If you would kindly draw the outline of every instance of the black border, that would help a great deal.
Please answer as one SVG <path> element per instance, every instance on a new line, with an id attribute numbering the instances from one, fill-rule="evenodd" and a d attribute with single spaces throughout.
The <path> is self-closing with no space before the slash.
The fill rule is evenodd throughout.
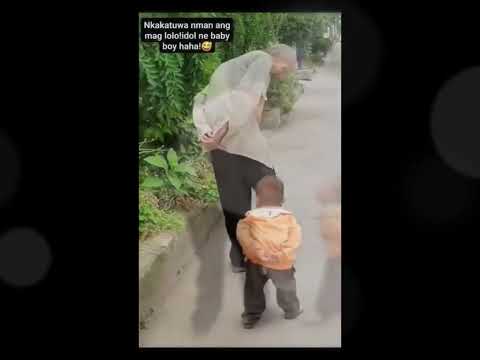
<path id="1" fill-rule="evenodd" d="M 72 9 L 34 5 L 10 10 L 2 23 L 5 28 L 2 44 L 8 51 L 4 58 L 6 100 L 2 105 L 1 132 L 7 134 L 15 145 L 21 162 L 21 175 L 16 192 L 7 204 L 0 204 L 1 231 L 17 226 L 30 226 L 42 233 L 52 248 L 53 262 L 47 278 L 31 288 L 11 288 L 0 282 L 2 293 L 1 319 L 5 329 L 2 343 L 19 353 L 30 350 L 85 353 L 91 355 L 92 349 L 124 352 L 138 349 L 138 280 L 138 204 L 137 121 L 137 75 L 138 55 L 136 27 L 140 10 L 149 10 L 145 2 L 141 7 L 82 8 L 78 6 Z M 342 340 L 342 352 L 353 350 L 406 352 L 411 357 L 411 348 L 445 349 L 443 344 L 463 346 L 476 335 L 463 329 L 479 304 L 475 293 L 477 253 L 474 248 L 479 235 L 479 180 L 463 177 L 447 167 L 436 153 L 430 134 L 430 120 L 432 105 L 441 86 L 461 70 L 480 64 L 480 55 L 476 49 L 478 13 L 471 2 L 425 4 L 417 2 L 408 4 L 345 2 L 274 2 L 258 4 L 245 2 L 237 5 L 230 4 L 232 11 L 293 10 L 342 10 L 342 90 L 357 83 L 356 76 L 368 67 L 368 53 L 359 51 L 371 38 L 357 41 L 363 29 L 352 22 L 350 8 L 361 9 L 373 19 L 382 38 L 381 50 L 382 60 L 376 80 L 358 101 L 342 108 L 342 196 L 343 262 L 360 281 L 363 311 L 355 329 Z M 446 172 L 472 191 L 470 215 L 461 221 L 442 224 L 422 221 L 411 214 L 407 203 L 413 198 L 405 181 L 405 172 L 415 166 L 418 159 L 426 159 L 440 168 L 434 184 L 441 187 Z M 163 3 L 164 11 L 189 11 L 187 4 Z M 224 3 L 202 2 L 201 7 L 212 11 L 226 8 Z M 440 194 L 432 203 L 439 208 L 449 207 Z M 348 316 L 345 300 L 343 296 L 342 322 Z M 159 4 L 150 2 L 150 10 Z"/>

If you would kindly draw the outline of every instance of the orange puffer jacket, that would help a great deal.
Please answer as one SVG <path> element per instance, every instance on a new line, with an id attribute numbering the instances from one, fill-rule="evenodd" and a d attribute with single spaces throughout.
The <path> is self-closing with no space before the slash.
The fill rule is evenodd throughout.
<path id="1" fill-rule="evenodd" d="M 292 213 L 279 207 L 266 207 L 264 208 L 258 208 L 251 211 L 247 212 L 246 217 L 239 222 L 237 228 L 237 237 L 242 247 L 245 256 L 253 263 L 264 266 L 271 269 L 282 270 L 290 269 L 294 264 L 296 251 L 301 243 L 301 229 Z"/>
<path id="2" fill-rule="evenodd" d="M 328 208 L 323 211 L 320 219 L 321 233 L 324 240 L 326 240 L 328 247 L 328 255 L 332 258 L 336 258 L 341 256 L 341 208 L 342 207 L 338 206 Z"/>

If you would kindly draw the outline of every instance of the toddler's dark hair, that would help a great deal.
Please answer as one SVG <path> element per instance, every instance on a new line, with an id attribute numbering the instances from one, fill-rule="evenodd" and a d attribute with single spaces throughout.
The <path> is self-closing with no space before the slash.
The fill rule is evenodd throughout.
<path id="1" fill-rule="evenodd" d="M 276 206 L 280 206 L 284 201 L 284 184 L 277 176 L 268 175 L 259 180 L 255 187 L 256 196 L 261 199 L 264 205 Z"/>

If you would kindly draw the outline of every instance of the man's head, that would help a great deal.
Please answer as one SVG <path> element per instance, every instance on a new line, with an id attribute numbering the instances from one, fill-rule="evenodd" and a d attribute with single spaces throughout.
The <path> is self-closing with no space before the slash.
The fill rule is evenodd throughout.
<path id="1" fill-rule="evenodd" d="M 282 206 L 284 199 L 284 187 L 283 183 L 280 179 L 275 176 L 267 175 L 260 180 L 256 185 L 255 189 L 256 195 L 256 207 L 267 206 Z"/>
<path id="2" fill-rule="evenodd" d="M 295 71 L 296 67 L 297 67 L 296 52 L 293 48 L 287 45 L 282 44 L 278 44 L 272 46 L 265 51 L 271 55 L 273 60 L 272 64 L 272 68 L 271 72 L 272 76 L 280 80 L 284 80 L 291 72 Z"/>

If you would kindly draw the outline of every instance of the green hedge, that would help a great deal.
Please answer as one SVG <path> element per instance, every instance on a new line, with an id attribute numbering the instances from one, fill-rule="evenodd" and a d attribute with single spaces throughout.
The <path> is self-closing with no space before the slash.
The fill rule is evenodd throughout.
<path id="1" fill-rule="evenodd" d="M 270 86 L 267 92 L 267 97 L 268 99 L 265 105 L 265 110 L 279 107 L 282 113 L 287 113 L 291 111 L 296 100 L 296 88 L 301 85 L 294 75 L 290 75 L 285 81 L 280 81 L 272 78 Z"/>

